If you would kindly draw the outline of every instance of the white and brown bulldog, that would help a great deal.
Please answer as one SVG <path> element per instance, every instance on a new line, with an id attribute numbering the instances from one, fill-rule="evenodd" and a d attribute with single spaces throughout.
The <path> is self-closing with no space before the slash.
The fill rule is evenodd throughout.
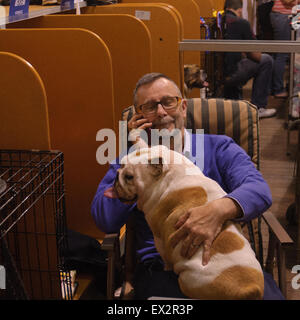
<path id="1" fill-rule="evenodd" d="M 145 217 L 153 233 L 156 247 L 164 261 L 167 269 L 171 269 L 179 276 L 178 280 L 182 292 L 188 297 L 196 299 L 261 299 L 264 291 L 264 283 L 262 270 L 248 242 L 233 222 L 227 222 L 220 233 L 214 241 L 211 248 L 211 257 L 207 265 L 202 266 L 202 247 L 189 259 L 183 258 L 180 253 L 181 247 L 181 241 L 174 249 L 170 243 L 170 236 L 175 230 L 175 225 L 178 218 L 190 208 L 203 205 L 209 201 L 223 197 L 225 193 L 219 185 L 211 179 L 204 176 L 200 169 L 180 153 L 169 150 L 167 147 L 159 145 L 151 148 L 146 147 L 133 152 L 123 158 L 121 167 L 118 171 L 118 176 L 115 183 L 115 190 L 118 197 L 124 201 L 137 200 L 137 207 L 145 213 Z"/>

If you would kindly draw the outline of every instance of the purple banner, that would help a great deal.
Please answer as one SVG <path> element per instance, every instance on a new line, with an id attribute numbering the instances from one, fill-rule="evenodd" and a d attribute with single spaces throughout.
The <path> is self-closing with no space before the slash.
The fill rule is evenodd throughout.
<path id="1" fill-rule="evenodd" d="M 21 15 L 28 15 L 29 11 L 29 4 L 30 0 L 10 0 L 9 17 L 13 17 Z"/>
<path id="2" fill-rule="evenodd" d="M 61 9 L 64 10 L 70 9 L 74 9 L 74 0 L 61 0 Z"/>

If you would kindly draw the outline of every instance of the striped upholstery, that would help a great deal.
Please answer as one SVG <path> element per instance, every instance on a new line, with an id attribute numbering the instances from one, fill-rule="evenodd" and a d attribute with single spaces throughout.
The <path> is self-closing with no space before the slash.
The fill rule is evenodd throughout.
<path id="1" fill-rule="evenodd" d="M 195 98 L 187 100 L 188 105 L 186 123 L 186 129 L 192 129 L 193 134 L 198 129 L 204 129 L 205 134 L 224 134 L 230 137 L 248 153 L 255 165 L 259 168 L 258 119 L 257 108 L 249 102 L 240 100 L 208 99 Z M 122 116 L 122 120 L 129 120 L 135 112 L 133 106 L 130 106 L 123 111 Z"/>
<path id="2" fill-rule="evenodd" d="M 196 129 L 204 129 L 204 133 L 209 134 L 223 134 L 230 137 L 247 152 L 256 166 L 258 167 L 259 160 L 258 143 L 258 117 L 257 108 L 249 102 L 240 100 L 208 99 L 195 98 L 193 99 L 188 99 L 188 106 L 186 124 L 186 128 L 191 129 L 194 133 Z"/>

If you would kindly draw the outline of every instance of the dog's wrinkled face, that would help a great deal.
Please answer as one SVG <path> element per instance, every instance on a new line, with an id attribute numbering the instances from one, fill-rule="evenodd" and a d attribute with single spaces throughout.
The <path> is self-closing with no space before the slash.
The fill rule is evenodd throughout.
<path id="1" fill-rule="evenodd" d="M 146 191 L 150 188 L 154 181 L 158 180 L 162 175 L 165 170 L 166 172 L 167 164 L 164 165 L 162 158 L 148 159 L 145 163 L 145 159 L 138 159 L 138 157 L 129 159 L 126 156 L 125 160 L 126 164 L 122 164 L 121 168 L 118 169 L 118 171 L 114 186 L 115 192 L 117 196 L 121 201 L 126 202 L 134 202 L 143 195 L 144 196 Z"/>
<path id="2" fill-rule="evenodd" d="M 126 165 L 128 166 L 122 165 L 122 166 L 118 171 L 114 186 L 116 194 L 121 201 L 135 201 L 137 198 L 137 188 L 135 183 L 136 181 L 136 177 L 135 166 L 131 164 Z"/>
<path id="3" fill-rule="evenodd" d="M 199 65 L 193 64 L 188 64 L 184 66 L 184 81 L 188 89 L 209 87 L 208 86 L 208 82 L 206 82 L 207 76 L 207 75 L 204 70 L 200 69 Z"/>

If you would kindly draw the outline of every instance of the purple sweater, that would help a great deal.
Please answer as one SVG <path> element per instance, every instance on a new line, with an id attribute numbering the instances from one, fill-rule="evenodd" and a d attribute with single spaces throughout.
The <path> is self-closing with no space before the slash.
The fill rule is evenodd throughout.
<path id="1" fill-rule="evenodd" d="M 258 170 L 256 169 L 247 153 L 230 138 L 226 136 L 218 135 L 204 135 L 204 167 L 203 172 L 205 175 L 218 182 L 223 189 L 227 192 L 227 197 L 234 199 L 241 206 L 243 213 L 243 217 L 238 221 L 248 221 L 259 216 L 270 207 L 272 202 L 270 190 L 267 184 Z M 111 164 L 107 173 L 99 185 L 96 194 L 92 203 L 92 215 L 96 224 L 103 232 L 108 233 L 118 232 L 121 227 L 126 223 L 130 215 L 135 215 L 137 247 L 137 254 L 141 261 L 151 258 L 158 255 L 154 245 L 153 235 L 145 220 L 143 212 L 139 211 L 135 205 L 127 205 L 116 199 L 107 198 L 104 194 L 104 191 L 113 185 L 119 164 Z M 192 134 L 192 150 L 196 150 L 197 136 Z"/>

